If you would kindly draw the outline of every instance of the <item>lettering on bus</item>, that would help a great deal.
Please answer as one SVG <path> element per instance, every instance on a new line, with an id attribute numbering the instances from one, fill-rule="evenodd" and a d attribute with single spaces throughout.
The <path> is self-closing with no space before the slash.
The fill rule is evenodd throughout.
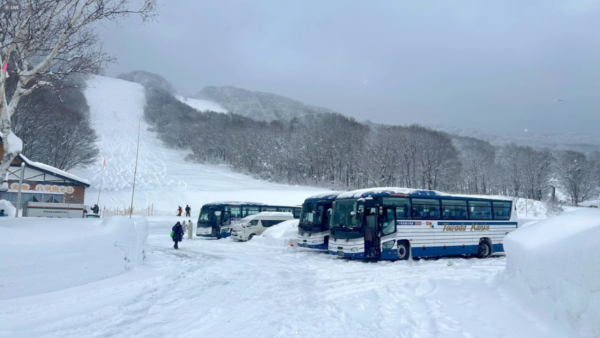
<path id="1" fill-rule="evenodd" d="M 443 224 L 443 230 L 441 231 L 467 231 L 467 229 L 469 229 L 469 231 L 488 231 L 490 228 L 490 226 L 485 224 L 478 225 L 474 223 L 468 228 L 468 226 L 463 224 L 459 225 L 449 225 L 446 223 Z"/>

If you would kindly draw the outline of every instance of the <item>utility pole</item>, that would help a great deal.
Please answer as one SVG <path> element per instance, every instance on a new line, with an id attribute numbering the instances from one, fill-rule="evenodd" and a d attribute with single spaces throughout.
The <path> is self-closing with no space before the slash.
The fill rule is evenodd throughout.
<path id="1" fill-rule="evenodd" d="M 102 169 L 101 180 L 99 190 L 97 201 L 96 205 L 99 205 L 99 200 L 101 192 L 102 185 L 104 172 L 105 170 L 105 166 L 106 162 L 104 158 L 103 171 Z"/>
<path id="2" fill-rule="evenodd" d="M 135 163 L 134 176 L 132 192 L 132 196 L 130 208 L 130 220 L 132 215 L 133 209 L 133 204 L 135 188 L 137 169 L 137 165 L 139 152 L 140 132 L 141 120 L 141 116 L 140 119 L 138 126 L 138 139 L 136 153 L 136 159 Z"/>

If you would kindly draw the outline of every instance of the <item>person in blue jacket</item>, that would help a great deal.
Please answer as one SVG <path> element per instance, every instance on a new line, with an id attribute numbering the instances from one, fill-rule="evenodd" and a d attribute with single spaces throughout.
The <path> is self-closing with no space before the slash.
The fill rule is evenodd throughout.
<path id="1" fill-rule="evenodd" d="M 175 244 L 174 243 L 174 248 L 177 249 L 178 249 L 178 242 L 182 241 L 184 232 L 182 227 L 179 221 L 178 221 L 174 227 L 172 229 L 172 238 Z"/>

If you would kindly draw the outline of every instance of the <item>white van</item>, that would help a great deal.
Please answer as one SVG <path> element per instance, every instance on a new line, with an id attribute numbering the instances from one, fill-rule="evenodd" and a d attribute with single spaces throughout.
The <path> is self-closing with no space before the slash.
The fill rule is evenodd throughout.
<path id="1" fill-rule="evenodd" d="M 253 236 L 262 234 L 265 230 L 274 225 L 287 220 L 293 220 L 294 218 L 292 213 L 284 212 L 262 212 L 257 214 L 248 216 L 242 219 L 236 224 L 233 227 L 231 234 L 232 241 L 249 241 Z"/>

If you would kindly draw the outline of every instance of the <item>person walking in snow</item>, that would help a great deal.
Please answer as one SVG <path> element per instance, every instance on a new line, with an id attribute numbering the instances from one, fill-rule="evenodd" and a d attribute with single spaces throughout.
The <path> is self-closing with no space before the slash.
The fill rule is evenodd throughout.
<path id="1" fill-rule="evenodd" d="M 192 217 L 190 216 L 191 208 L 188 206 L 190 205 L 186 205 L 185 212 L 186 210 L 186 217 Z"/>
<path id="2" fill-rule="evenodd" d="M 188 239 L 191 239 L 193 235 L 193 224 L 191 220 L 188 220 L 187 230 L 188 234 Z"/>
<path id="3" fill-rule="evenodd" d="M 180 242 L 182 241 L 184 232 L 181 224 L 178 221 L 172 229 L 172 239 L 174 242 L 174 249 L 178 249 L 178 242 Z"/>
<path id="4" fill-rule="evenodd" d="M 181 216 L 182 212 L 182 207 L 180 206 L 178 206 L 178 215 L 176 216 Z"/>

